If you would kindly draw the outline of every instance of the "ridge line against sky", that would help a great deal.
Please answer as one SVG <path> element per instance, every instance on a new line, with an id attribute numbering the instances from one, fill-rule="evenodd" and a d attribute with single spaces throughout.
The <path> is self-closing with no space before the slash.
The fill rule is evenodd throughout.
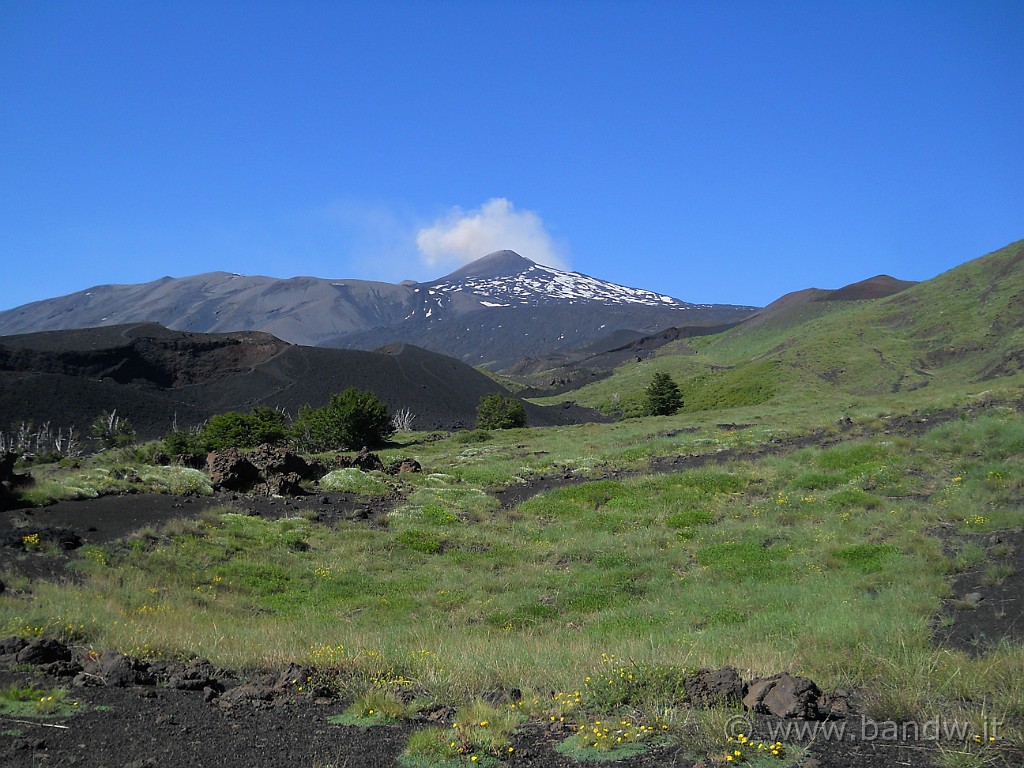
<path id="1" fill-rule="evenodd" d="M 53 3 L 12 0 L 0 6 L 0 187 L 1 309 L 109 283 L 137 283 L 210 271 L 381 280 L 431 280 L 491 251 L 507 248 L 538 262 L 692 302 L 761 305 L 804 287 L 836 288 L 880 273 L 920 281 L 1024 237 L 1024 4 L 1017 2 L 567 2 L 218 2 L 134 3 L 118 0 Z"/>

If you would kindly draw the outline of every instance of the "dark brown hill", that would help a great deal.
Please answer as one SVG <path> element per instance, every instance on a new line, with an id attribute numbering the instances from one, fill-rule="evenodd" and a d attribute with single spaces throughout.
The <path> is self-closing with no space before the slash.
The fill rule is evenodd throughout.
<path id="1" fill-rule="evenodd" d="M 351 386 L 372 391 L 394 410 L 408 407 L 416 416 L 416 429 L 447 429 L 474 426 L 476 406 L 481 396 L 505 389 L 483 374 L 457 360 L 409 345 L 395 345 L 376 352 L 305 347 L 287 344 L 268 334 L 258 332 L 211 334 L 172 331 L 151 323 L 9 336 L 0 338 L 0 431 L 23 422 L 61 427 L 76 426 L 81 434 L 100 412 L 115 410 L 132 423 L 141 438 L 158 437 L 176 425 L 181 429 L 199 423 L 213 414 L 261 405 L 279 407 L 294 415 L 302 405 L 323 406 L 334 393 Z M 527 403 L 529 423 L 536 426 L 579 422 L 602 418 L 596 412 L 572 407 L 544 408 Z"/>
<path id="2" fill-rule="evenodd" d="M 803 311 L 808 305 L 836 301 L 857 301 L 884 298 L 901 292 L 917 284 L 917 282 L 901 280 L 885 275 L 879 275 L 835 289 L 808 288 L 786 294 L 758 311 L 751 317 L 742 322 L 743 328 L 751 328 L 769 324 L 779 324 L 807 314 Z M 815 312 L 828 311 L 822 308 L 813 308 Z"/>

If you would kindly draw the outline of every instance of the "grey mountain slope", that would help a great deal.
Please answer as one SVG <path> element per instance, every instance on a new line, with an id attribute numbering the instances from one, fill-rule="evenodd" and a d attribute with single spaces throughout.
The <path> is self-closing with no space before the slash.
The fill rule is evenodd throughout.
<path id="1" fill-rule="evenodd" d="M 182 278 L 165 277 L 147 284 L 102 286 L 0 312 L 0 335 L 89 327 L 136 322 L 155 322 L 172 329 L 199 332 L 264 331 L 294 344 L 370 349 L 392 342 L 407 342 L 475 364 L 508 365 L 525 356 L 587 343 L 621 330 L 650 333 L 664 326 L 715 324 L 740 321 L 754 312 L 752 307 L 691 304 L 649 291 L 624 287 L 584 275 L 541 266 L 511 251 L 497 251 L 431 283 L 392 283 L 300 277 L 283 279 L 216 272 Z"/>

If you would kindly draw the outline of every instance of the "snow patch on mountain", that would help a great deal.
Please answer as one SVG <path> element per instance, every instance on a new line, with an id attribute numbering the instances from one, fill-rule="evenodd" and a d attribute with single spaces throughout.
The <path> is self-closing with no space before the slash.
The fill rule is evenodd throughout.
<path id="1" fill-rule="evenodd" d="M 468 276 L 452 281 L 443 279 L 430 285 L 433 290 L 446 293 L 466 292 L 490 301 L 479 301 L 483 306 L 537 305 L 555 302 L 590 303 L 613 305 L 631 304 L 665 308 L 688 309 L 696 306 L 655 292 L 627 287 L 607 282 L 577 272 L 568 272 L 537 264 L 531 265 L 516 274 L 491 276 Z"/>

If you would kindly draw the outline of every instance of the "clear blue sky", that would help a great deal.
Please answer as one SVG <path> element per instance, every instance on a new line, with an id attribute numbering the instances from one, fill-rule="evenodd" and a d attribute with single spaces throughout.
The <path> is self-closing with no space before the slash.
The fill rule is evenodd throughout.
<path id="1" fill-rule="evenodd" d="M 1024 236 L 1024 2 L 999 0 L 608 2 L 591 1 L 343 2 L 4 0 L 0 16 L 0 309 L 105 283 L 132 283 L 215 270 L 254 274 L 398 280 L 436 278 L 494 243 L 595 276 L 693 301 L 762 304 L 804 286 L 833 287 L 880 273 L 922 280 Z"/>

